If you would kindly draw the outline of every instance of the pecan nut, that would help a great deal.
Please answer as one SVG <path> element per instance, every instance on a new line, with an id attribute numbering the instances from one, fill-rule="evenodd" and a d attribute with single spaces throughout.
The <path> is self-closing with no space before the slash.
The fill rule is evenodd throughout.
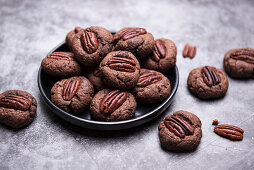
<path id="1" fill-rule="evenodd" d="M 162 78 L 159 74 L 153 73 L 147 73 L 143 74 L 140 76 L 138 81 L 137 86 L 144 87 L 149 86 L 147 85 L 153 84 L 161 80 L 162 80 Z"/>
<path id="2" fill-rule="evenodd" d="M 192 46 L 188 44 L 186 44 L 183 51 L 183 55 L 184 57 L 188 57 L 192 59 L 193 58 L 195 57 L 196 53 L 196 46 Z"/>
<path id="3" fill-rule="evenodd" d="M 215 69 L 211 67 L 207 66 L 204 66 L 202 69 L 202 75 L 203 79 L 207 86 L 211 87 L 220 83 L 221 81 L 220 76 L 217 74 Z"/>
<path id="4" fill-rule="evenodd" d="M 166 56 L 166 52 L 165 45 L 160 41 L 159 40 L 155 40 L 155 44 L 154 49 L 152 55 L 152 57 L 151 58 L 155 61 L 157 62 L 161 60 L 160 59 L 165 57 Z"/>
<path id="5" fill-rule="evenodd" d="M 127 97 L 127 93 L 125 92 L 123 92 L 119 90 L 114 90 L 112 91 L 105 96 L 101 102 L 100 107 L 100 111 L 105 114 L 109 114 L 113 112 L 117 109 L 126 101 Z"/>
<path id="6" fill-rule="evenodd" d="M 242 140 L 243 138 L 243 136 L 244 130 L 243 130 L 240 128 L 236 126 L 224 124 L 220 125 L 218 125 L 214 127 L 214 132 L 223 137 L 227 138 L 231 140 Z"/>
<path id="7" fill-rule="evenodd" d="M 147 33 L 146 29 L 142 28 L 129 28 L 122 32 L 121 36 L 120 34 L 120 39 L 127 40 L 134 37 L 145 34 Z"/>
<path id="8" fill-rule="evenodd" d="M 93 73 L 93 75 L 97 77 L 101 77 L 102 75 L 102 73 L 99 68 L 96 68 Z"/>
<path id="9" fill-rule="evenodd" d="M 195 134 L 194 133 L 194 129 L 189 122 L 185 121 L 183 118 L 177 117 L 173 115 L 170 115 L 166 117 L 163 121 L 164 125 L 169 129 L 169 131 L 173 132 L 175 135 L 181 138 L 184 138 L 186 136 Z"/>
<path id="10" fill-rule="evenodd" d="M 64 100 L 68 101 L 72 99 L 77 91 L 79 86 L 79 80 L 67 80 L 65 83 L 63 90 L 62 96 Z"/>
<path id="11" fill-rule="evenodd" d="M 113 57 L 109 59 L 107 63 L 109 67 L 110 68 L 117 71 L 128 72 L 135 72 L 136 68 L 135 65 L 136 67 L 136 62 L 131 58 L 124 58 L 123 56 L 117 55 L 118 56 L 113 56 Z"/>
<path id="12" fill-rule="evenodd" d="M 230 55 L 230 57 L 236 60 L 239 60 L 244 61 L 248 63 L 254 64 L 254 49 L 246 48 L 242 48 L 244 49 L 239 49 L 234 52 Z"/>
<path id="13" fill-rule="evenodd" d="M 95 52 L 98 48 L 98 44 L 99 46 L 96 34 L 93 32 L 84 31 L 81 36 L 81 43 L 83 48 L 87 53 L 91 54 Z"/>
<path id="14" fill-rule="evenodd" d="M 0 107 L 4 107 L 12 109 L 25 111 L 29 109 L 30 108 L 32 103 L 31 103 L 30 99 L 26 98 L 27 97 L 17 95 L 9 94 L 0 98 Z"/>
<path id="15" fill-rule="evenodd" d="M 47 56 L 47 58 L 53 58 L 51 59 L 61 60 L 74 61 L 74 54 L 70 52 L 53 52 L 53 53 Z"/>

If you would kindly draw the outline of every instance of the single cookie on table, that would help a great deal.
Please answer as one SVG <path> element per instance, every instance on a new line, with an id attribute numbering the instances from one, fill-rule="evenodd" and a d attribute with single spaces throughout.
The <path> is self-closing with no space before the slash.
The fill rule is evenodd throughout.
<path id="1" fill-rule="evenodd" d="M 113 36 L 109 31 L 104 28 L 97 26 L 94 26 L 87 28 L 80 31 L 75 35 L 72 41 L 72 48 L 75 55 L 76 59 L 84 65 L 88 67 L 93 67 L 99 65 L 100 61 L 110 52 L 112 51 L 113 45 Z"/>
<path id="2" fill-rule="evenodd" d="M 81 75 L 83 73 L 83 69 L 81 65 L 74 59 L 74 54 L 71 52 L 53 52 L 53 53 L 47 56 L 42 60 L 41 64 L 43 71 L 44 71 L 50 75 L 54 76 L 63 77 L 65 78 L 68 77 Z"/>
<path id="3" fill-rule="evenodd" d="M 225 54 L 224 59 L 224 66 L 226 71 L 231 77 L 240 78 L 254 78 L 254 49 L 252 48 L 237 48 L 239 49 L 234 49 L 230 50 Z"/>
<path id="4" fill-rule="evenodd" d="M 192 70 L 189 74 L 187 82 L 189 90 L 198 97 L 202 99 L 214 99 L 223 97 L 226 93 L 227 92 L 229 83 L 226 75 L 225 72 L 217 68 L 210 66 L 204 66 Z"/>
<path id="5" fill-rule="evenodd" d="M 133 90 L 133 93 L 137 101 L 144 103 L 158 103 L 164 100 L 170 95 L 171 91 L 171 87 L 169 79 L 162 74 L 162 73 L 152 70 L 145 69 L 141 69 L 140 74 L 140 76 L 138 82 L 136 86 Z"/>
<path id="6" fill-rule="evenodd" d="M 20 128 L 27 125 L 32 122 L 35 116 L 37 108 L 37 104 L 36 100 L 32 95 L 27 92 L 19 90 L 9 90 L 0 94 L 0 123 L 2 123 L 13 128 Z"/>
<path id="7" fill-rule="evenodd" d="M 93 97 L 94 93 L 93 85 L 92 85 L 88 79 L 82 76 L 77 76 L 79 77 L 73 77 L 66 79 L 64 79 L 55 83 L 51 90 L 51 98 L 52 102 L 62 109 L 67 112 L 79 113 L 83 112 L 86 108 L 88 108 Z"/>
<path id="8" fill-rule="evenodd" d="M 199 144 L 202 137 L 202 131 L 201 126 L 202 124 L 199 118 L 195 115 L 191 113 L 186 111 L 181 110 L 176 112 L 175 112 L 171 115 L 166 116 L 163 120 L 159 125 L 158 129 L 160 142 L 163 148 L 170 151 L 179 151 L 192 150 L 196 148 Z"/>
<path id="9" fill-rule="evenodd" d="M 106 86 L 103 81 L 102 78 L 102 74 L 99 68 L 98 67 L 96 68 L 88 68 L 87 73 L 87 77 L 92 84 L 94 85 L 94 89 L 98 90 L 98 91 L 106 88 Z"/>
<path id="10" fill-rule="evenodd" d="M 100 64 L 100 69 L 102 73 L 104 83 L 109 87 L 115 88 L 118 89 L 129 89 L 133 88 L 137 84 L 140 72 L 140 66 L 138 61 L 134 55 L 130 52 L 126 51 L 115 51 L 110 53 L 104 58 Z"/>
<path id="11" fill-rule="evenodd" d="M 136 105 L 136 101 L 134 97 L 131 93 L 119 90 L 113 90 L 106 89 L 99 91 L 94 97 L 91 103 L 90 108 L 91 115 L 94 119 L 102 121 L 121 121 L 130 119 L 134 116 L 137 104 Z"/>
<path id="12" fill-rule="evenodd" d="M 115 34 L 114 35 L 114 49 L 115 51 L 120 50 L 129 51 L 131 52 L 139 59 L 147 57 L 153 50 L 155 42 L 154 43 L 154 38 L 152 34 L 147 32 L 146 29 L 142 28 L 134 27 L 125 27 L 120 30 Z"/>
<path id="13" fill-rule="evenodd" d="M 155 39 L 155 43 L 153 51 L 146 60 L 142 64 L 144 68 L 155 70 L 162 72 L 164 72 L 174 67 L 176 63 L 177 48 L 176 47 L 173 41 L 164 38 L 161 38 L 156 40 Z"/>
<path id="14" fill-rule="evenodd" d="M 79 32 L 83 30 L 81 27 L 77 26 L 66 35 L 66 39 L 65 40 L 67 44 L 70 49 L 71 51 L 72 49 L 72 45 L 73 47 L 72 41 L 75 35 Z"/>

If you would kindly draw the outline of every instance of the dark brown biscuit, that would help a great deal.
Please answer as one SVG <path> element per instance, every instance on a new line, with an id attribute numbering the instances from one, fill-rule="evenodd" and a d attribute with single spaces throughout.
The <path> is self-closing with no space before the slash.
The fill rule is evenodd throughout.
<path id="1" fill-rule="evenodd" d="M 187 83 L 188 85 L 189 90 L 198 97 L 202 99 L 214 99 L 222 97 L 226 94 L 228 87 L 228 80 L 226 75 L 224 71 L 221 70 L 214 67 L 208 66 L 203 66 L 205 67 L 200 67 L 192 70 L 189 74 Z"/>
<path id="2" fill-rule="evenodd" d="M 72 49 L 72 45 L 73 47 L 72 41 L 75 35 L 79 32 L 83 30 L 81 27 L 78 26 L 73 29 L 75 30 L 71 30 L 66 36 L 66 40 L 65 38 L 67 44 L 71 51 Z"/>
<path id="3" fill-rule="evenodd" d="M 119 121 L 131 119 L 134 116 L 136 108 L 136 102 L 134 96 L 130 93 L 118 90 L 113 90 L 105 89 L 100 91 L 94 96 L 94 97 L 91 103 L 90 108 L 91 115 L 94 119 L 104 121 Z"/>
<path id="4" fill-rule="evenodd" d="M 136 100 L 145 103 L 156 103 L 160 102 L 164 100 L 170 95 L 171 91 L 170 81 L 168 80 L 169 79 L 159 72 L 151 70 L 145 69 L 141 69 L 140 74 L 140 76 L 137 84 L 133 91 L 133 93 L 136 98 Z"/>
<path id="5" fill-rule="evenodd" d="M 107 30 L 104 28 L 96 26 L 92 26 L 92 27 L 87 28 L 77 33 L 74 37 L 72 43 L 73 43 L 73 47 L 72 48 L 75 55 L 76 59 L 84 65 L 88 67 L 91 67 L 99 65 L 100 61 L 110 52 L 112 51 L 113 45 L 113 37 L 111 33 Z"/>
<path id="6" fill-rule="evenodd" d="M 87 77 L 94 86 L 94 89 L 98 90 L 98 91 L 106 88 L 106 86 L 102 80 L 102 74 L 99 68 L 98 67 L 96 68 L 89 68 L 87 72 Z"/>
<path id="7" fill-rule="evenodd" d="M 189 112 L 180 110 L 176 112 L 171 115 L 166 116 L 163 120 L 159 125 L 158 129 L 160 142 L 163 148 L 167 150 L 171 151 L 182 150 L 180 151 L 188 150 L 192 150 L 196 148 L 199 144 L 202 136 L 201 122 L 199 118 L 195 115 Z"/>
<path id="8" fill-rule="evenodd" d="M 104 79 L 103 80 L 107 86 L 118 89 L 129 89 L 135 87 L 139 77 L 140 67 L 139 63 L 135 56 L 130 52 L 126 51 L 116 51 L 109 53 L 102 61 L 100 65 L 100 69 L 102 73 Z"/>
<path id="9" fill-rule="evenodd" d="M 254 49 L 252 48 L 241 48 L 237 49 L 234 49 L 230 50 L 225 54 L 224 59 L 224 66 L 226 71 L 231 77 L 240 78 L 254 78 Z"/>
<path id="10" fill-rule="evenodd" d="M 68 79 L 64 79 L 60 81 L 56 82 L 51 90 L 51 98 L 52 102 L 62 109 L 67 112 L 80 113 L 84 111 L 85 109 L 89 107 L 91 101 L 94 94 L 94 91 L 93 86 L 88 79 L 82 76 L 78 76 L 80 77 L 72 77 Z"/>
<path id="11" fill-rule="evenodd" d="M 30 94 L 24 91 L 16 90 L 8 90 L 1 94 L 0 95 L 0 122 L 4 124 L 13 128 L 20 128 L 32 122 L 35 116 L 37 108 L 37 103 L 35 98 Z"/>
<path id="12" fill-rule="evenodd" d="M 147 32 L 144 28 L 130 27 L 125 27 L 120 30 L 115 34 L 114 35 L 114 41 L 115 47 L 114 45 L 114 50 L 120 50 L 129 51 L 133 53 L 138 59 L 147 57 L 153 50 L 154 44 L 155 44 L 153 35 Z"/>
<path id="13" fill-rule="evenodd" d="M 53 53 L 49 55 L 43 59 L 41 65 L 43 70 L 47 73 L 54 76 L 62 77 L 66 78 L 68 77 L 81 75 L 83 73 L 83 69 L 79 63 L 74 59 L 74 54 L 70 52 L 53 52 Z"/>
<path id="14" fill-rule="evenodd" d="M 174 67 L 176 62 L 176 60 L 177 50 L 175 45 L 174 42 L 168 39 L 162 38 L 155 40 L 155 45 L 153 51 L 145 61 L 144 60 L 143 67 L 145 68 L 155 70 L 162 72 L 164 72 Z"/>

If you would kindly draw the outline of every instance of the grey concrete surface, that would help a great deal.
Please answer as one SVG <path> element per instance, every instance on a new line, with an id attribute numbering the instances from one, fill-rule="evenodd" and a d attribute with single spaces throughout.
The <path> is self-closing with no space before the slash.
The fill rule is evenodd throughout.
<path id="1" fill-rule="evenodd" d="M 187 88 L 186 82 L 188 74 L 193 68 L 205 65 L 212 65 L 223 69 L 223 56 L 228 49 L 239 47 L 254 47 L 254 1 L 234 0 L 178 0 L 166 1 L 142 0 L 110 1 L 88 0 L 56 1 L 0 0 L 0 92 L 10 89 L 21 89 L 29 92 L 36 97 L 38 104 L 37 117 L 31 125 L 18 131 L 14 131 L 0 124 L 0 169 L 17 169 L 21 170 L 36 169 L 254 169 L 254 161 L 254 80 L 236 80 L 229 77 L 229 87 L 227 95 L 223 99 L 212 101 L 202 101 L 191 95 Z M 88 130 L 77 127 L 65 122 L 53 114 L 46 106 L 40 96 L 37 84 L 37 73 L 41 60 L 50 50 L 64 39 L 67 32 L 77 25 L 87 27 L 93 25 L 99 25 L 112 30 L 117 30 L 126 26 L 138 26 L 147 28 L 156 38 L 165 37 L 173 40 L 178 47 L 177 63 L 180 73 L 180 84 L 174 101 L 169 109 L 161 116 L 143 126 L 128 130 L 108 133 Z M 157 126 L 164 116 L 180 109 L 187 110 L 196 114 L 202 120 L 203 137 L 199 146 L 195 151 L 178 153 L 164 151 L 160 146 L 157 131 Z M 223 123 L 237 125 L 245 130 L 243 141 L 233 142 L 215 135 L 211 123 L 214 118 L 218 118 Z M 192 60 L 183 58 L 181 54 L 184 45 L 188 42 L 197 46 L 197 56 Z"/>

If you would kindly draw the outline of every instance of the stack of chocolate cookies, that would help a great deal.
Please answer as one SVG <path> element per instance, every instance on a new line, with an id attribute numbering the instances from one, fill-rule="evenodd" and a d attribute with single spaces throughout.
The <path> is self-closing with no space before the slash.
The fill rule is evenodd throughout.
<path id="1" fill-rule="evenodd" d="M 54 52 L 44 58 L 41 64 L 43 70 L 50 75 L 59 77 L 63 79 L 55 83 L 51 91 L 51 98 L 52 102 L 65 111 L 74 114 L 79 114 L 90 108 L 91 117 L 96 120 L 105 121 L 120 121 L 130 119 L 134 117 L 137 103 L 159 103 L 166 99 L 171 93 L 171 88 L 169 79 L 162 74 L 174 67 L 176 62 L 176 55 L 177 51 L 174 42 L 168 39 L 162 38 L 155 40 L 152 34 L 143 28 L 131 27 L 124 28 L 113 34 L 106 29 L 98 26 L 93 26 L 88 28 L 76 27 L 66 35 L 66 42 L 70 50 L 68 52 L 64 51 L 60 51 Z"/>

